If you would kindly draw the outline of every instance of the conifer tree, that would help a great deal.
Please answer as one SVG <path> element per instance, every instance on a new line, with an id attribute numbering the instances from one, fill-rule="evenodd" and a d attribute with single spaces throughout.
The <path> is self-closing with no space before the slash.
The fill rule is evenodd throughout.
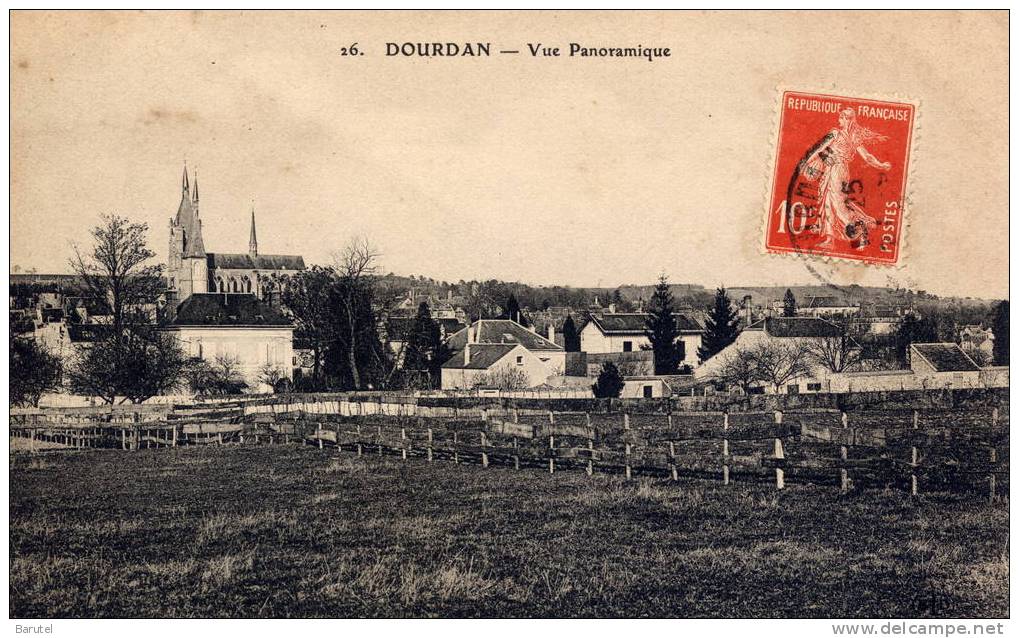
<path id="1" fill-rule="evenodd" d="M 714 302 L 707 319 L 701 346 L 698 350 L 698 356 L 701 362 L 706 361 L 735 341 L 739 333 L 737 312 L 733 308 L 725 287 L 721 287 L 716 290 Z"/>
<path id="2" fill-rule="evenodd" d="M 787 289 L 784 296 L 783 303 L 783 317 L 795 317 L 797 313 L 797 302 L 795 297 L 790 289 Z"/>
<path id="3" fill-rule="evenodd" d="M 675 374 L 679 360 L 676 344 L 678 332 L 674 315 L 673 298 L 666 276 L 662 274 L 651 298 L 649 305 L 649 313 L 645 323 L 645 332 L 651 343 L 654 361 L 654 371 L 656 375 L 666 375 Z"/>
<path id="4" fill-rule="evenodd" d="M 576 325 L 571 315 L 568 315 L 563 325 L 564 348 L 568 352 L 579 352 L 581 348 L 580 336 L 577 330 Z"/>

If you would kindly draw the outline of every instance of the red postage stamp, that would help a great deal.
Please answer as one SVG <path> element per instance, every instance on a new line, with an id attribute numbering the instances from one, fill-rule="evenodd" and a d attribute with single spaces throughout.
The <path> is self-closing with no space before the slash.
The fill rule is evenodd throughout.
<path id="1" fill-rule="evenodd" d="M 811 254 L 873 263 L 896 264 L 900 254 L 907 176 L 916 110 L 915 104 L 788 91 L 783 93 L 765 245 L 768 252 Z"/>

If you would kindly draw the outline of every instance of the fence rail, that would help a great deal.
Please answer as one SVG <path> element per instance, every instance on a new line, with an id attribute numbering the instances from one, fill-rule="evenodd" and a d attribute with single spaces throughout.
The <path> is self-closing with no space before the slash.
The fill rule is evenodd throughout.
<path id="1" fill-rule="evenodd" d="M 845 493 L 861 487 L 901 487 L 914 495 L 930 490 L 981 492 L 991 501 L 1008 489 L 1009 441 L 1006 407 L 944 410 L 872 410 L 849 413 L 822 409 L 782 412 L 675 412 L 666 414 L 571 412 L 479 408 L 452 415 L 416 415 L 412 412 L 343 414 L 311 402 L 312 410 L 250 411 L 243 405 L 224 405 L 214 411 L 202 406 L 165 415 L 163 419 L 95 422 L 110 415 L 65 415 L 62 423 L 11 416 L 12 447 L 29 450 L 103 448 L 128 450 L 200 445 L 303 443 L 357 455 L 396 455 L 402 458 L 542 469 L 550 473 L 565 470 L 670 478 L 693 477 L 729 483 L 735 480 L 772 482 L 778 490 L 790 483 L 832 484 Z"/>

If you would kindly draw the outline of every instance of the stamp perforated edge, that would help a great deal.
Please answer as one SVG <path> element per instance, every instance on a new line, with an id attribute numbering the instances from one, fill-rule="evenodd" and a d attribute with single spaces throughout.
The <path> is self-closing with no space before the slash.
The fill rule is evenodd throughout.
<path id="1" fill-rule="evenodd" d="M 761 217 L 759 250 L 761 254 L 772 257 L 796 260 L 807 260 L 812 263 L 832 266 L 841 265 L 852 265 L 860 267 L 877 267 L 894 271 L 903 269 L 908 255 L 908 239 L 914 186 L 917 182 L 917 157 L 922 145 L 920 141 L 922 132 L 922 102 L 917 98 L 897 93 L 875 93 L 846 90 L 833 83 L 827 87 L 798 87 L 782 84 L 776 86 L 773 99 L 772 121 L 768 139 L 769 146 L 762 206 L 763 213 Z M 907 150 L 908 154 L 899 238 L 899 250 L 895 263 L 870 262 L 833 255 L 823 255 L 793 251 L 781 252 L 769 250 L 767 246 L 771 209 L 771 199 L 777 177 L 777 158 L 784 94 L 790 91 L 800 93 L 813 93 L 827 95 L 836 95 L 850 99 L 898 102 L 912 105 L 914 109 L 912 133 Z"/>

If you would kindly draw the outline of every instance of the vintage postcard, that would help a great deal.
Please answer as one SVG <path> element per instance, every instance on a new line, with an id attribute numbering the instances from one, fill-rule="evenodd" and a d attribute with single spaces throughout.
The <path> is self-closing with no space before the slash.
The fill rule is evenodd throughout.
<path id="1" fill-rule="evenodd" d="M 665 618 L 676 635 L 999 635 L 1010 629 L 1009 182 L 1009 15 L 1007 11 L 15 11 L 10 12 L 9 609 L 12 633 L 135 635 L 187 618 L 191 634 L 223 634 L 212 618 L 281 619 L 263 631 L 335 636 L 364 626 L 292 621 L 412 618 Z M 463 624 L 432 623 L 423 628 L 446 637 Z M 619 634 L 618 625 L 596 623 L 583 630 Z M 83 620 L 131 619 L 101 627 Z"/>

